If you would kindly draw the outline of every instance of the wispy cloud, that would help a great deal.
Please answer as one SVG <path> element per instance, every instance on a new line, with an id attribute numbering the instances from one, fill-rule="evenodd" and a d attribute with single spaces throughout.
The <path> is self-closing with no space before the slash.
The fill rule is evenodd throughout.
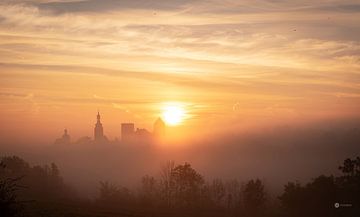
<path id="1" fill-rule="evenodd" d="M 332 109 L 339 114 L 355 111 L 359 104 L 360 52 L 359 4 L 355 1 L 320 1 L 314 2 L 309 0 L 285 1 L 259 0 L 254 1 L 218 0 L 191 1 L 185 0 L 172 1 L 58 0 L 35 0 L 21 1 L 5 0 L 0 3 L 0 72 L 1 77 L 0 103 L 10 103 L 8 93 L 14 93 L 14 97 L 33 93 L 39 106 L 57 103 L 62 106 L 76 102 L 89 108 L 96 103 L 117 109 L 119 105 L 134 105 L 130 110 L 138 115 L 147 109 L 139 104 L 152 104 L 158 101 L 177 100 L 196 102 L 201 106 L 194 110 L 197 119 L 210 113 L 226 116 L 235 103 L 237 112 L 243 115 L 254 113 L 271 114 L 313 112 L 311 108 Z M 15 103 L 12 108 L 19 107 Z"/>

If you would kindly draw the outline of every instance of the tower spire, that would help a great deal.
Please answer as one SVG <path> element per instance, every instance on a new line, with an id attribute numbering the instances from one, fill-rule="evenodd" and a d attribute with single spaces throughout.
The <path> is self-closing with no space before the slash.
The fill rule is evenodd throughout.
<path id="1" fill-rule="evenodd" d="M 98 109 L 97 117 L 97 121 L 95 125 L 94 132 L 94 140 L 97 141 L 102 141 L 104 139 L 103 128 L 102 124 L 100 118 L 101 120 L 101 117 Z"/>
<path id="2" fill-rule="evenodd" d="M 98 109 L 97 118 L 97 122 L 100 123 L 100 119 L 101 117 Z"/>

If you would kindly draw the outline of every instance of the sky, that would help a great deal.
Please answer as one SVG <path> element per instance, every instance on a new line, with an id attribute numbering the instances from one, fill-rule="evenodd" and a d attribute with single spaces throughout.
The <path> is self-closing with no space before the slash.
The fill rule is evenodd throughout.
<path id="1" fill-rule="evenodd" d="M 122 0 L 1 0 L 0 5 L 0 134 L 3 140 L 30 139 L 48 142 L 61 135 L 66 127 L 74 139 L 83 136 L 92 136 L 97 110 L 101 113 L 105 134 L 111 139 L 120 136 L 120 123 L 133 122 L 140 128 L 152 129 L 152 124 L 168 104 L 176 104 L 185 111 L 184 119 L 178 128 L 185 132 L 234 129 L 260 124 L 307 121 L 322 119 L 358 117 L 360 109 L 360 1 L 351 0 L 297 0 L 291 1 L 267 0 Z"/>

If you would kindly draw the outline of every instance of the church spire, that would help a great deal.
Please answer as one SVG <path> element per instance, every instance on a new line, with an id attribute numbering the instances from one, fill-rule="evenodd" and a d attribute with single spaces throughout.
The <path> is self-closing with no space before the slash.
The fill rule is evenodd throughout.
<path id="1" fill-rule="evenodd" d="M 159 117 L 158 118 L 155 122 L 154 124 L 153 133 L 155 136 L 160 137 L 164 136 L 165 132 L 165 124 L 163 120 Z"/>
<path id="2" fill-rule="evenodd" d="M 100 122 L 101 117 L 98 109 L 97 118 L 97 123 L 95 124 L 94 133 L 94 140 L 97 141 L 102 141 L 104 140 L 103 127 L 101 121 Z"/>
<path id="3" fill-rule="evenodd" d="M 100 119 L 101 117 L 98 109 L 97 118 L 97 122 L 100 123 Z"/>

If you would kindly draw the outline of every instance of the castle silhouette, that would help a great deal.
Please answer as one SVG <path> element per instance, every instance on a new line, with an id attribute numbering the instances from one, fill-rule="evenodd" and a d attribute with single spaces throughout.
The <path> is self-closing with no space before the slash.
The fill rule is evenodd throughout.
<path id="1" fill-rule="evenodd" d="M 148 142 L 157 139 L 163 138 L 165 134 L 165 130 L 166 126 L 163 120 L 159 117 L 154 123 L 153 128 L 153 132 L 148 131 L 147 129 L 141 128 L 135 128 L 135 123 L 121 123 L 121 142 L 126 143 L 137 142 L 141 141 L 142 142 Z M 79 139 L 76 143 L 108 143 L 109 139 L 104 135 L 104 130 L 103 126 L 101 122 L 101 116 L 99 110 L 96 117 L 97 120 L 95 124 L 93 138 L 85 136 Z M 59 138 L 55 140 L 54 144 L 71 144 L 71 138 L 69 134 L 67 129 L 64 129 L 64 134 Z"/>

